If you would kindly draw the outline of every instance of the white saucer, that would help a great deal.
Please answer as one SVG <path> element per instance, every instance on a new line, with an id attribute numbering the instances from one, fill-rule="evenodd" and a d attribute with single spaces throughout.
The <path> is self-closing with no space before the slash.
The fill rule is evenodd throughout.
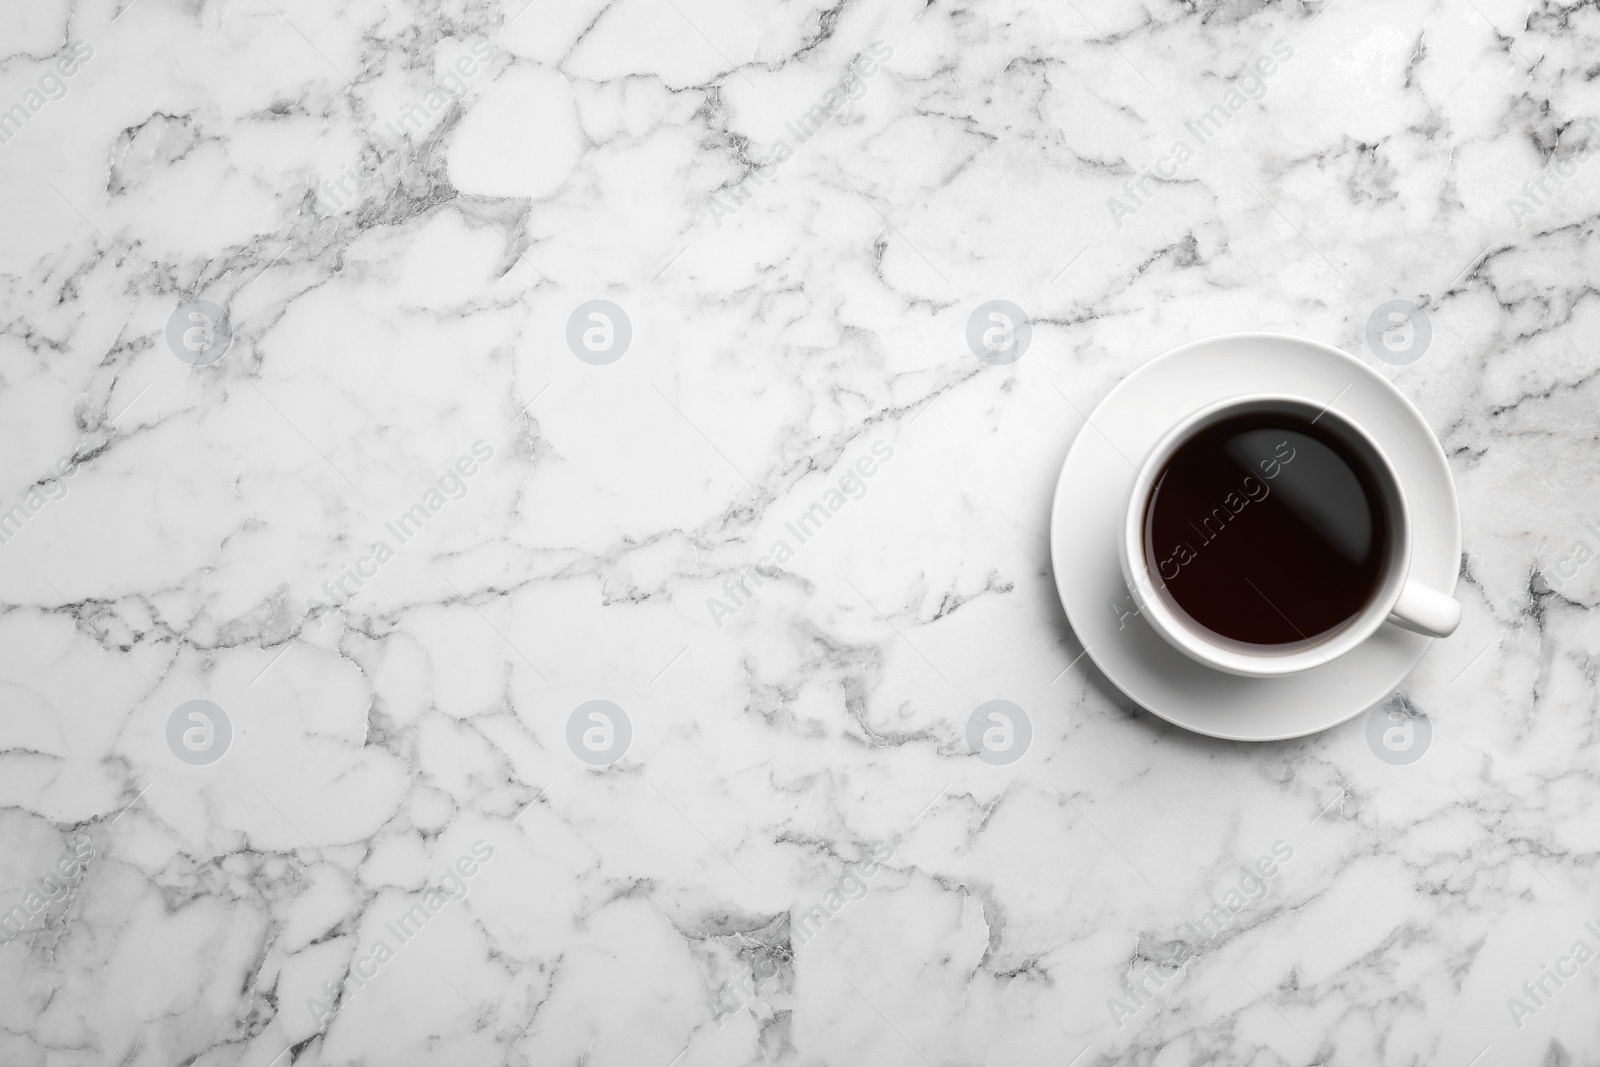
<path id="1" fill-rule="evenodd" d="M 1406 496 L 1413 525 L 1411 576 L 1438 591 L 1453 593 L 1459 572 L 1460 522 L 1455 488 L 1443 451 L 1420 413 L 1384 378 L 1348 354 L 1320 343 L 1284 335 L 1251 333 L 1216 337 L 1184 345 L 1144 364 L 1110 392 L 1080 429 L 1063 465 L 1052 508 L 1051 553 L 1058 591 L 1073 630 L 1101 671 L 1136 703 L 1179 727 L 1223 739 L 1265 741 L 1303 736 L 1337 725 L 1384 701 L 1426 652 L 1431 640 L 1388 623 L 1348 654 L 1299 674 L 1276 678 L 1244 678 L 1209 669 L 1173 648 L 1139 616 L 1122 577 L 1117 545 L 1138 465 L 1168 427 L 1202 406 L 1237 394 L 1279 391 L 1329 401 L 1331 409 L 1359 424 L 1386 453 Z"/>

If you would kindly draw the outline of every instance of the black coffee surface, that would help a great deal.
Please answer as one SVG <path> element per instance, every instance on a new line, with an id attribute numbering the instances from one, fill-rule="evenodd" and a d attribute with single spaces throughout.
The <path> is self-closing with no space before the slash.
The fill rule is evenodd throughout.
<path id="1" fill-rule="evenodd" d="M 1381 582 L 1385 562 L 1386 524 L 1382 501 L 1369 466 L 1340 437 L 1307 419 L 1288 414 L 1254 413 L 1229 417 L 1203 429 L 1179 446 L 1159 475 L 1145 508 L 1144 540 L 1147 563 L 1177 614 L 1206 635 L 1233 644 L 1287 651 L 1330 635 L 1362 610 Z"/>

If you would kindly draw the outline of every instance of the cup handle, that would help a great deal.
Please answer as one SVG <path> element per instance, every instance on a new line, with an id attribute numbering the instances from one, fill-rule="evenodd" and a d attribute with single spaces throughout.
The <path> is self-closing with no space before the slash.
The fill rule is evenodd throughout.
<path id="1" fill-rule="evenodd" d="M 1461 616 L 1461 605 L 1452 598 L 1412 580 L 1407 580 L 1387 620 L 1405 629 L 1434 638 L 1449 637 L 1458 626 Z"/>

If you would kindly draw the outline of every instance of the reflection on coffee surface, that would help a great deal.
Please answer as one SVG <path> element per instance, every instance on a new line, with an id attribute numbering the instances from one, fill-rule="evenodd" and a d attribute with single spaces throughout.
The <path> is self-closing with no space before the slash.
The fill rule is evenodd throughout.
<path id="1" fill-rule="evenodd" d="M 1178 615 L 1204 635 L 1223 644 L 1289 652 L 1330 635 L 1362 611 L 1382 580 L 1385 565 L 1387 521 L 1375 478 L 1365 461 L 1335 433 L 1304 418 L 1285 413 L 1252 413 L 1227 417 L 1199 430 L 1176 449 L 1156 478 L 1144 510 L 1144 552 L 1152 577 Z"/>

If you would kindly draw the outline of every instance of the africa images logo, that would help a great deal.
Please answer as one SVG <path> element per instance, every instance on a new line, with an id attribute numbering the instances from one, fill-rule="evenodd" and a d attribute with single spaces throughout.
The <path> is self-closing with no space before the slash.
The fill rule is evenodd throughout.
<path id="1" fill-rule="evenodd" d="M 170 714 L 165 732 L 169 750 L 182 762 L 195 766 L 206 766 L 220 760 L 229 749 L 233 736 L 232 721 L 220 706 L 209 700 L 195 698 L 179 706 Z"/>
<path id="2" fill-rule="evenodd" d="M 778 137 L 769 156 L 750 159 L 751 165 L 739 181 L 725 187 L 710 197 L 710 211 L 713 222 L 720 228 L 724 217 L 733 216 L 754 194 L 756 189 L 771 181 L 781 166 L 794 157 L 796 150 L 846 110 L 848 103 L 858 100 L 867 92 L 867 81 L 893 54 L 893 49 L 881 40 L 869 45 L 868 54 L 854 58 L 838 82 L 824 94 L 820 100 L 796 119 L 785 123 L 785 129 L 794 139 L 793 146 L 786 138 Z"/>
<path id="3" fill-rule="evenodd" d="M 53 71 L 48 71 L 38 79 L 35 85 L 27 89 L 16 103 L 0 112 L 0 145 L 6 145 L 19 135 L 30 120 L 50 103 L 64 98 L 68 91 L 67 80 L 73 78 L 94 55 L 94 50 L 88 42 L 78 42 L 67 53 L 56 58 Z"/>
<path id="4" fill-rule="evenodd" d="M 1405 766 L 1419 761 L 1431 746 L 1432 722 L 1425 713 L 1402 697 L 1396 697 L 1390 701 L 1375 708 L 1367 715 L 1366 736 L 1370 750 L 1382 761 L 1397 766 Z"/>
<path id="5" fill-rule="evenodd" d="M 471 82 L 494 58 L 494 47 L 484 40 L 478 40 L 469 47 L 470 54 L 459 57 L 422 96 L 413 100 L 399 112 L 398 119 L 371 131 L 373 151 L 365 152 L 354 168 L 345 164 L 333 178 L 320 180 L 314 188 L 317 202 L 328 215 L 340 211 L 358 197 L 380 176 L 383 160 L 411 149 L 415 138 L 423 138 L 439 114 L 465 98 Z"/>
<path id="6" fill-rule="evenodd" d="M 397 555 L 397 550 L 415 538 L 432 518 L 438 514 L 451 502 L 462 500 L 470 489 L 469 480 L 494 458 L 494 448 L 480 439 L 471 445 L 470 454 L 463 454 L 441 474 L 419 499 L 393 520 L 384 522 L 384 528 L 394 539 L 393 546 L 384 537 L 374 541 L 366 552 L 340 571 L 339 577 L 323 582 L 322 590 L 328 598 L 325 602 L 313 597 L 307 599 L 307 610 L 314 614 L 330 607 L 342 606 L 356 596 L 365 585 L 378 575 L 383 566 Z"/>
<path id="7" fill-rule="evenodd" d="M 166 337 L 169 349 L 178 359 L 197 367 L 209 366 L 222 358 L 230 347 L 233 335 L 231 326 L 226 310 L 211 301 L 199 299 L 181 305 L 170 314 L 166 329 Z"/>
<path id="8" fill-rule="evenodd" d="M 468 854 L 463 854 L 446 867 L 436 886 L 429 886 L 397 904 L 398 914 L 381 924 L 381 932 L 389 936 L 375 936 L 365 954 L 358 947 L 350 958 L 344 982 L 336 985 L 331 978 L 322 982 L 321 996 L 308 996 L 305 1006 L 319 1027 L 324 1027 L 355 994 L 373 982 L 404 946 L 417 938 L 436 916 L 451 904 L 467 898 L 473 880 L 495 856 L 495 848 L 481 838 L 473 843 Z"/>
<path id="9" fill-rule="evenodd" d="M 894 454 L 892 446 L 880 440 L 870 446 L 871 456 L 862 456 L 837 479 L 836 487 L 827 488 L 820 502 L 814 503 L 794 522 L 785 522 L 784 527 L 797 544 L 783 538 L 777 539 L 768 554 L 762 556 L 754 564 L 740 567 L 740 577 L 726 579 L 721 588 L 728 601 L 713 596 L 707 599 L 707 607 L 712 621 L 719 630 L 725 617 L 733 616 L 758 596 L 745 583 L 753 582 L 757 590 L 768 580 L 778 577 L 780 568 L 796 554 L 796 547 L 804 545 L 816 535 L 830 518 L 844 508 L 849 501 L 858 500 L 867 493 L 868 481 Z"/>
<path id="10" fill-rule="evenodd" d="M 0 913 L 0 947 L 21 935 L 34 918 L 47 912 L 50 905 L 65 900 L 82 877 L 84 870 L 95 855 L 94 845 L 87 837 L 80 837 L 73 842 L 71 855 L 59 861 L 55 872 L 45 875 L 27 889 L 21 902 L 8 910 Z"/>
<path id="11" fill-rule="evenodd" d="M 1258 55 L 1232 81 L 1220 100 L 1184 123 L 1182 137 L 1173 143 L 1168 153 L 1143 168 L 1140 174 L 1124 183 L 1122 187 L 1126 200 L 1113 196 L 1108 198 L 1107 207 L 1112 220 L 1120 230 L 1125 218 L 1132 216 L 1149 203 L 1161 184 L 1177 180 L 1183 166 L 1222 131 L 1246 105 L 1247 100 L 1258 101 L 1267 93 L 1269 79 L 1294 55 L 1293 47 L 1281 40 L 1271 46 L 1271 55 Z"/>

